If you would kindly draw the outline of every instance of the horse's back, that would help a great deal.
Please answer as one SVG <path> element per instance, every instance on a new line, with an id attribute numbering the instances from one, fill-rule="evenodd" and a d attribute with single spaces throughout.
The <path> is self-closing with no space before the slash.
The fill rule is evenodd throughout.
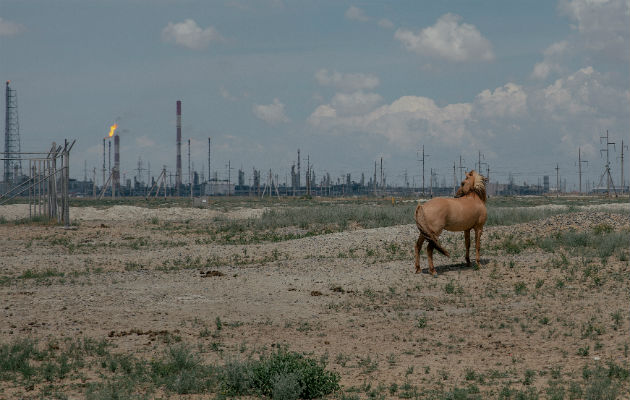
<path id="1" fill-rule="evenodd" d="M 424 217 L 427 222 L 436 232 L 445 229 L 451 231 L 463 231 L 482 226 L 485 222 L 487 216 L 487 212 L 484 203 L 477 198 L 468 197 L 464 198 L 435 198 L 426 202 L 422 205 Z"/>

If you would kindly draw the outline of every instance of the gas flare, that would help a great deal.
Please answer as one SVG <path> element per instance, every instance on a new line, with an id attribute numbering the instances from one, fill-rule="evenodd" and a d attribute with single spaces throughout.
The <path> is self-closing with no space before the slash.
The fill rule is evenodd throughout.
<path id="1" fill-rule="evenodd" d="M 114 135 L 115 131 L 117 128 L 117 123 L 116 123 L 110 127 L 109 137 L 112 137 Z"/>

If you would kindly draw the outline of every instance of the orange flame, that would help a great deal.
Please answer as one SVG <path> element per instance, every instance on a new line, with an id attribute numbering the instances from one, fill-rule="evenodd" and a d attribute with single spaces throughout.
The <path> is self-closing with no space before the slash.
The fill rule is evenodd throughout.
<path id="1" fill-rule="evenodd" d="M 112 137 L 113 136 L 115 131 L 117 128 L 117 123 L 116 123 L 110 127 L 109 137 Z"/>

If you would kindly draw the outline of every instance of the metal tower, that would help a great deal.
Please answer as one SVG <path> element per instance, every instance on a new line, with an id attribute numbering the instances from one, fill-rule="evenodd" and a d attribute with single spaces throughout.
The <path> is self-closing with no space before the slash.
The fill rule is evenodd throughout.
<path id="1" fill-rule="evenodd" d="M 6 98 L 5 121 L 5 140 L 4 183 L 12 183 L 16 182 L 18 177 L 22 175 L 22 170 L 20 150 L 19 125 L 18 119 L 17 96 L 16 90 L 10 88 L 10 81 L 6 81 Z"/>
<path id="2" fill-rule="evenodd" d="M 176 148 L 177 152 L 176 163 L 176 191 L 178 196 L 180 195 L 180 191 L 182 183 L 182 174 L 181 151 L 181 101 L 177 99 L 176 104 Z"/>

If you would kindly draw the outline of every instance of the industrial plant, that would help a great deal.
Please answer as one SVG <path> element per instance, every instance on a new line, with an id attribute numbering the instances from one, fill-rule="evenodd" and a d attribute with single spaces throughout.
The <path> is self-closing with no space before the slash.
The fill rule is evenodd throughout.
<path id="1" fill-rule="evenodd" d="M 426 156 L 424 146 L 418 153 L 418 179 L 410 183 L 407 170 L 403 171 L 403 185 L 392 185 L 387 182 L 387 174 L 383 166 L 383 159 L 374 160 L 374 170 L 354 177 L 349 173 L 334 177 L 327 173 L 317 176 L 312 166 L 310 155 L 303 157 L 300 150 L 296 149 L 296 159 L 287 171 L 264 170 L 253 168 L 249 172 L 240 167 L 233 179 L 231 161 L 228 161 L 227 172 L 220 177 L 218 171 L 212 168 L 212 138 L 208 137 L 207 177 L 204 171 L 195 170 L 191 160 L 191 140 L 187 140 L 187 170 L 185 174 L 182 165 L 182 101 L 177 100 L 175 110 L 175 171 L 163 166 L 152 173 L 149 162 L 145 168 L 140 156 L 136 175 L 121 173 L 121 137 L 117 122 L 110 126 L 108 135 L 102 138 L 101 168 L 88 171 L 86 160 L 83 180 L 69 178 L 69 171 L 63 170 L 67 180 L 67 196 L 98 199 L 124 197 L 184 197 L 195 199 L 194 204 L 203 204 L 199 199 L 211 196 L 289 197 L 337 197 L 342 196 L 369 197 L 416 197 L 453 196 L 467 167 L 462 164 L 462 158 L 453 163 L 452 172 L 440 173 L 432 168 L 425 168 Z M 0 203 L 4 204 L 14 198 L 34 198 L 36 193 L 49 193 L 55 187 L 63 187 L 62 183 L 50 184 L 48 180 L 59 179 L 57 168 L 51 160 L 63 153 L 67 160 L 72 145 L 35 153 L 21 152 L 18 112 L 17 91 L 6 81 L 5 138 L 2 181 L 0 185 Z M 621 182 L 615 184 L 612 179 L 609 146 L 616 146 L 607 133 L 602 138 L 602 154 L 606 154 L 606 163 L 599 182 L 586 182 L 582 186 L 582 165 L 586 162 L 578 151 L 579 190 L 567 190 L 566 178 L 562 178 L 556 165 L 556 176 L 545 175 L 538 178 L 537 182 L 516 184 L 513 175 L 509 174 L 507 183 L 500 183 L 492 179 L 490 167 L 480 151 L 473 168 L 484 173 L 489 180 L 487 187 L 489 196 L 530 195 L 554 195 L 571 192 L 576 193 L 618 195 L 629 191 L 623 177 L 623 156 L 627 146 L 622 141 L 620 156 Z M 39 188 L 46 179 L 46 189 Z M 37 178 L 44 173 L 45 178 Z"/>

